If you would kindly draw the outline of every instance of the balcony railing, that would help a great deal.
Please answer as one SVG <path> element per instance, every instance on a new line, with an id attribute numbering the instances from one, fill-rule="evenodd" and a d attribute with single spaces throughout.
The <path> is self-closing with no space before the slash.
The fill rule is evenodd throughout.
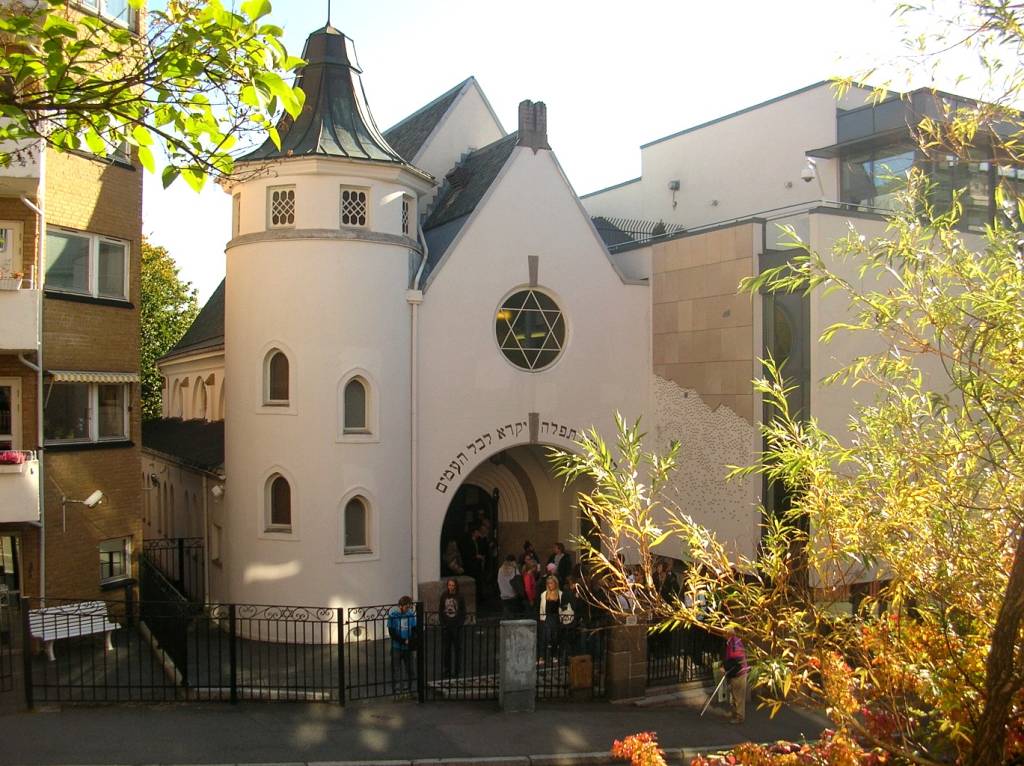
<path id="1" fill-rule="evenodd" d="M 28 451 L 2 451 L 0 455 L 0 523 L 23 522 L 35 522 L 39 520 L 39 463 L 35 453 Z"/>
<path id="2" fill-rule="evenodd" d="M 19 277 L 0 273 L 0 327 L 4 328 L 0 336 L 0 351 L 27 351 L 36 349 L 39 317 L 39 302 L 41 298 L 41 291 L 36 288 L 34 274 L 30 271 L 28 275 Z"/>

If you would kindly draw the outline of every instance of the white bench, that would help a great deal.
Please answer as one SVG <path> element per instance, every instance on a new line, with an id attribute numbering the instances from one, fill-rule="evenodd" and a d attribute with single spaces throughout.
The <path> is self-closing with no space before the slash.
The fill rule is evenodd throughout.
<path id="1" fill-rule="evenodd" d="M 54 662 L 53 644 L 55 640 L 105 633 L 105 651 L 112 651 L 112 631 L 121 626 L 108 618 L 106 602 L 100 601 L 74 603 L 29 610 L 29 623 L 31 635 L 43 641 L 48 659 Z"/>

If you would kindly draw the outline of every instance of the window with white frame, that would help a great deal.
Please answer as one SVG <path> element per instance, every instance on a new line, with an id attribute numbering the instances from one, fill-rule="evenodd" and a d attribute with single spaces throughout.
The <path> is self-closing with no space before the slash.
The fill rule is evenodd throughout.
<path id="1" fill-rule="evenodd" d="M 292 526 L 291 488 L 287 479 L 280 474 L 275 473 L 266 481 L 265 498 L 265 527 L 267 532 L 291 532 Z"/>
<path id="2" fill-rule="evenodd" d="M 372 553 L 370 534 L 369 503 L 361 496 L 357 496 L 350 499 L 346 504 L 344 510 L 344 551 L 345 555 Z"/>
<path id="3" fill-rule="evenodd" d="M 47 227 L 46 276 L 46 289 L 101 298 L 124 300 L 128 299 L 129 247 L 127 242 L 105 236 Z"/>
<path id="4" fill-rule="evenodd" d="M 281 186 L 279 187 L 269 187 L 268 192 L 268 220 L 270 228 L 278 228 L 293 227 L 295 223 L 296 203 L 295 186 Z"/>
<path id="5" fill-rule="evenodd" d="M 130 5 L 129 0 L 78 0 L 79 5 L 87 9 L 94 11 L 100 15 L 118 24 L 133 30 L 137 29 L 137 11 Z"/>
<path id="6" fill-rule="evenodd" d="M 354 188 L 342 187 L 340 201 L 340 222 L 343 227 L 366 227 L 368 220 L 368 196 L 366 190 Z"/>
<path id="7" fill-rule="evenodd" d="M 412 203 L 410 196 L 404 195 L 402 199 L 401 217 L 402 231 L 403 234 L 408 236 L 410 233 L 410 223 Z"/>
<path id="8" fill-rule="evenodd" d="M 44 431 L 46 444 L 102 442 L 107 441 L 122 441 L 128 439 L 128 386 L 123 384 L 65 383 L 52 383 L 47 388 L 44 406 Z"/>
<path id="9" fill-rule="evenodd" d="M 287 406 L 290 402 L 290 368 L 289 361 L 286 355 L 278 349 L 272 349 L 265 358 L 264 371 L 264 406 Z"/>
<path id="10" fill-rule="evenodd" d="M 99 545 L 100 573 L 100 583 L 106 583 L 131 577 L 131 537 L 104 540 Z"/>

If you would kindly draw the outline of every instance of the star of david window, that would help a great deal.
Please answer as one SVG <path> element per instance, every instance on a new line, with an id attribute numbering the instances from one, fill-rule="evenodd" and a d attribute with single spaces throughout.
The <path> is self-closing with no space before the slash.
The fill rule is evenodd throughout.
<path id="1" fill-rule="evenodd" d="M 559 307 L 549 295 L 534 289 L 526 289 L 514 293 L 504 300 L 497 312 L 495 325 L 497 342 L 501 351 L 511 363 L 524 370 L 539 371 L 551 365 L 561 353 L 565 340 L 565 320 Z"/>

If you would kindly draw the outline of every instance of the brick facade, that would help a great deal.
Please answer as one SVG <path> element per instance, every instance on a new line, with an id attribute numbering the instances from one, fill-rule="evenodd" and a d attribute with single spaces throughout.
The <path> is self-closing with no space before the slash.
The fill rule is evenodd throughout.
<path id="1" fill-rule="evenodd" d="M 47 294 L 43 303 L 43 362 L 46 370 L 139 372 L 139 314 L 142 172 L 123 165 L 47 150 L 44 187 L 47 225 L 112 237 L 129 242 L 128 303 L 119 304 Z M 142 506 L 140 393 L 138 384 L 130 385 L 128 440 L 114 444 L 58 446 L 44 452 L 44 483 L 46 551 L 46 595 L 87 599 L 101 597 L 98 544 L 107 539 L 131 538 L 132 575 L 137 577 L 142 540 L 140 510 Z M 22 381 L 22 448 L 37 447 L 36 376 L 12 355 L 0 355 L 0 377 L 17 375 Z M 19 537 L 22 593 L 29 595 L 39 594 L 39 559 L 38 530 L 28 525 L 0 525 L 0 534 L 16 533 Z M 25 221 L 23 259 L 33 261 L 36 244 L 34 217 L 19 199 L 0 198 L 0 219 Z M 99 488 L 105 495 L 103 503 L 93 509 L 71 502 L 62 509 L 61 495 L 80 501 Z"/>

